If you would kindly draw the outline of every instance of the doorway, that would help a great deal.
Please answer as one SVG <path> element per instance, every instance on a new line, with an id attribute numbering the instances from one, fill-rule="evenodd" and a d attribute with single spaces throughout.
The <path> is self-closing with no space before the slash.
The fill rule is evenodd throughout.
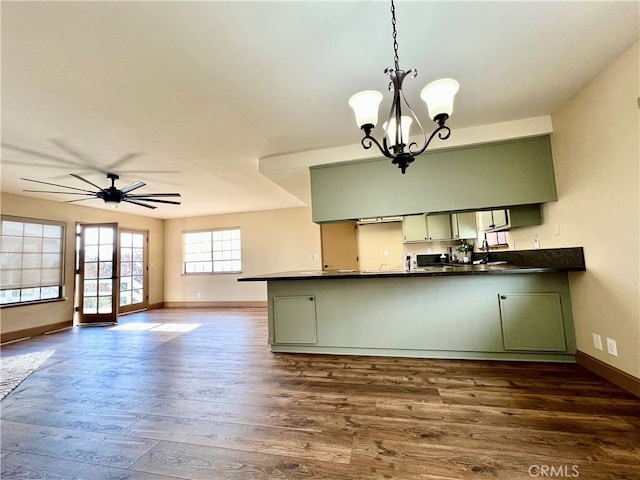
<path id="1" fill-rule="evenodd" d="M 76 291 L 75 291 L 77 319 L 78 325 L 115 324 L 119 314 L 142 310 L 148 308 L 147 249 L 148 232 L 131 230 L 118 230 L 118 223 L 103 223 L 99 224 L 77 224 L 76 263 Z"/>

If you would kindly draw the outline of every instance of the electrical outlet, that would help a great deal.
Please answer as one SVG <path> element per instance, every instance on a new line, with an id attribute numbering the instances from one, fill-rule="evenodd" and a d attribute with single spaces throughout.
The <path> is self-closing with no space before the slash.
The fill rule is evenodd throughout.
<path id="1" fill-rule="evenodd" d="M 600 335 L 595 333 L 592 333 L 593 341 L 594 348 L 598 350 L 603 351 L 603 348 L 602 339 Z"/>
<path id="2" fill-rule="evenodd" d="M 607 337 L 606 339 L 607 347 L 607 351 L 610 355 L 615 356 L 617 357 L 618 355 L 617 349 L 617 345 L 615 340 Z"/>
<path id="3" fill-rule="evenodd" d="M 383 254 L 385 257 L 388 256 L 389 256 L 389 251 L 388 249 L 384 249 Z"/>
<path id="4" fill-rule="evenodd" d="M 533 248 L 535 249 L 539 249 L 540 247 L 540 241 L 538 235 L 539 234 L 534 234 L 532 238 L 533 244 Z"/>

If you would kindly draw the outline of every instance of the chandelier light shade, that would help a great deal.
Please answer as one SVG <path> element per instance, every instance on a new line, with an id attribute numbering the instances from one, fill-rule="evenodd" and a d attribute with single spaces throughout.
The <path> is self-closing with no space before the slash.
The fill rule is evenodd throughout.
<path id="1" fill-rule="evenodd" d="M 429 116 L 436 124 L 436 128 L 428 137 L 422 125 L 406 100 L 402 88 L 404 79 L 408 76 L 414 77 L 418 74 L 414 68 L 406 71 L 400 69 L 399 64 L 395 9 L 394 1 L 391 0 L 394 58 L 394 67 L 389 67 L 384 71 L 390 78 L 389 90 L 393 91 L 393 101 L 388 119 L 383 125 L 385 135 L 381 143 L 371 134 L 378 122 L 378 108 L 384 96 L 378 91 L 369 90 L 357 93 L 350 98 L 348 103 L 353 108 L 357 124 L 365 134 L 361 141 L 363 147 L 368 150 L 375 144 L 383 155 L 392 159 L 392 163 L 397 165 L 404 175 L 409 164 L 413 162 L 417 156 L 423 153 L 436 135 L 443 141 L 450 137 L 450 130 L 445 123 L 452 113 L 454 98 L 459 88 L 458 81 L 451 79 L 441 79 L 428 84 L 422 91 L 420 96 L 427 105 Z M 410 141 L 410 128 L 413 123 L 417 125 L 425 138 L 422 146 Z M 403 116 L 403 108 L 407 109 Z"/>
<path id="2" fill-rule="evenodd" d="M 439 115 L 444 115 L 451 116 L 453 109 L 453 104 L 455 95 L 459 89 L 459 85 L 457 81 L 452 79 L 441 79 L 432 82 L 423 88 L 420 95 L 422 100 L 426 103 L 430 118 L 436 122 Z"/>
<path id="3" fill-rule="evenodd" d="M 349 104 L 355 112 L 356 122 L 360 125 L 372 124 L 373 125 L 377 124 L 378 120 L 378 113 L 379 105 L 383 99 L 383 95 L 377 91 L 370 90 L 360 92 L 352 96 L 349 100 Z"/>

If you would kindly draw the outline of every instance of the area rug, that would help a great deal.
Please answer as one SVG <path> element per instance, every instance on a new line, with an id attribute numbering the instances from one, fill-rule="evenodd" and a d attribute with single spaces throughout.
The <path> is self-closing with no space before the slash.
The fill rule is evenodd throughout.
<path id="1" fill-rule="evenodd" d="M 0 359 L 0 400 L 4 399 L 7 395 L 39 367 L 53 354 L 55 350 L 44 351 L 12 356 L 2 356 Z"/>

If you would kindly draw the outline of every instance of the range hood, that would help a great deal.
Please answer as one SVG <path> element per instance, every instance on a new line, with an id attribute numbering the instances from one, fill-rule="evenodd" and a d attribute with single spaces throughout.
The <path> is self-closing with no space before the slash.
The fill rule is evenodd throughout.
<path id="1" fill-rule="evenodd" d="M 401 222 L 404 218 L 401 216 L 386 216 L 384 217 L 375 217 L 361 218 L 357 220 L 357 224 L 365 224 L 380 223 L 397 222 Z"/>

